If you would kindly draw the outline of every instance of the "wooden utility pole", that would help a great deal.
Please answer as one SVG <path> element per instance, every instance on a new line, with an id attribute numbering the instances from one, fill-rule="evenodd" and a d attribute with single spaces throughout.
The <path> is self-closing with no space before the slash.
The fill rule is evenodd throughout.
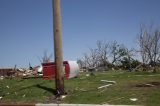
<path id="1" fill-rule="evenodd" d="M 62 37 L 61 30 L 61 21 L 60 6 L 60 0 L 52 0 L 53 16 L 53 20 L 54 36 L 53 34 L 54 38 L 53 36 L 54 40 L 54 47 L 55 59 L 56 67 L 55 78 L 55 82 L 56 90 L 58 95 L 62 95 L 65 94 L 64 87 L 64 80 L 63 65 L 62 50 L 62 40 L 61 35 Z"/>

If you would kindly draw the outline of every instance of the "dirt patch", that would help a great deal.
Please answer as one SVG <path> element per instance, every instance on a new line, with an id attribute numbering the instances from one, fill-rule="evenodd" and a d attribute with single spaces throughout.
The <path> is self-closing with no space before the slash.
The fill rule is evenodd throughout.
<path id="1" fill-rule="evenodd" d="M 142 84 L 137 84 L 136 87 L 160 87 L 160 82 L 150 82 Z"/>

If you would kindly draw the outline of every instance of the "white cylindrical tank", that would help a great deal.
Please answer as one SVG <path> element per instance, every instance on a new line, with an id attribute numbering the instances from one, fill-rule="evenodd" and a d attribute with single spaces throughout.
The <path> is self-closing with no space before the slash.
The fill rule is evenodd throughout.
<path id="1" fill-rule="evenodd" d="M 68 61 L 68 62 L 70 69 L 69 78 L 73 78 L 78 76 L 79 72 L 79 67 L 77 63 L 77 61 Z"/>
<path id="2" fill-rule="evenodd" d="M 38 68 L 38 72 L 41 73 L 42 73 L 43 68 L 41 64 Z"/>

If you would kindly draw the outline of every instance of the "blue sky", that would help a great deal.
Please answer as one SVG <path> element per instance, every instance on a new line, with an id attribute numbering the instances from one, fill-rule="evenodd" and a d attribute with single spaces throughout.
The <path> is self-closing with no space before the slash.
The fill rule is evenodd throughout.
<path id="1" fill-rule="evenodd" d="M 160 23 L 160 12 L 159 14 L 160 6 L 160 0 L 61 0 L 62 31 L 63 51 L 63 60 L 75 60 L 78 58 L 82 57 L 83 53 L 87 52 L 88 47 L 95 47 L 97 39 L 98 40 L 112 41 L 115 40 L 125 45 L 129 48 L 136 47 L 136 37 L 139 31 L 140 24 L 145 24 L 149 25 L 151 23 L 159 27 Z M 48 54 L 53 53 L 53 30 L 52 23 L 53 25 L 52 11 L 52 7 L 51 0 L 0 0 L 0 67 L 14 67 L 15 63 L 19 67 L 28 67 L 29 62 L 33 65 L 40 65 L 39 57 L 43 56 L 43 52 L 47 49 Z"/>

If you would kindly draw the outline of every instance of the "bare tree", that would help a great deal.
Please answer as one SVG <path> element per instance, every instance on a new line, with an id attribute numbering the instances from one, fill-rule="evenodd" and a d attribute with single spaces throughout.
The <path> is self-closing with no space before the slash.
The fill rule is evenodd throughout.
<path id="1" fill-rule="evenodd" d="M 160 57 L 160 32 L 157 28 L 154 32 L 152 40 L 153 44 L 152 45 L 152 49 L 153 53 L 152 54 L 152 60 L 154 63 L 158 62 L 158 61 Z"/>
<path id="2" fill-rule="evenodd" d="M 96 68 L 98 63 L 98 60 L 97 49 L 91 49 L 90 47 L 90 50 L 89 54 L 86 54 L 85 52 L 84 56 L 86 65 L 86 67 L 93 69 L 91 68 Z"/>
<path id="3" fill-rule="evenodd" d="M 131 50 L 127 49 L 124 45 L 120 44 L 119 45 L 116 41 L 109 43 L 111 42 L 97 41 L 97 44 L 95 49 L 91 48 L 89 49 L 89 53 L 84 53 L 84 54 L 83 58 L 79 59 L 78 61 L 82 69 L 82 67 L 85 67 L 87 69 L 91 69 L 100 67 L 107 68 L 105 67 L 110 68 L 115 65 L 116 65 L 121 62 L 119 61 L 122 60 L 124 56 L 125 57 L 130 61 L 132 58 L 133 54 L 133 50 Z"/>
<path id="4" fill-rule="evenodd" d="M 98 60 L 99 63 L 98 64 L 102 66 L 106 66 L 108 62 L 109 50 L 109 43 L 104 41 L 97 41 L 97 54 L 98 58 L 97 56 Z"/>
<path id="5" fill-rule="evenodd" d="M 158 29 L 152 29 L 152 27 L 141 26 L 140 28 L 140 32 L 138 36 L 138 43 L 142 60 L 143 64 L 150 64 L 153 68 L 154 66 L 154 70 L 155 72 L 155 68 L 156 64 L 158 61 L 160 57 L 160 30 Z"/>
<path id="6" fill-rule="evenodd" d="M 53 55 L 52 54 L 48 55 L 47 51 L 45 50 L 42 57 L 40 58 L 39 59 L 41 63 L 46 63 L 51 62 L 51 59 Z"/>
<path id="7" fill-rule="evenodd" d="M 149 44 L 145 44 L 149 42 L 148 41 L 150 38 L 146 33 L 144 28 L 142 26 L 140 29 L 140 33 L 138 37 L 138 40 L 139 50 L 142 60 L 143 64 L 147 64 L 149 60 L 147 53 L 146 46 L 147 45 Z"/>

